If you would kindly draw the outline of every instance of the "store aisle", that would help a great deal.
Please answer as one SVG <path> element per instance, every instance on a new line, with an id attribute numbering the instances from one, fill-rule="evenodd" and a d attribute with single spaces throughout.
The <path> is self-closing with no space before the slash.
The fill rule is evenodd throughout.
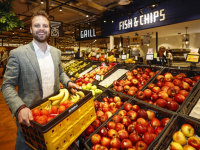
<path id="1" fill-rule="evenodd" d="M 8 107 L 5 102 L 3 97 L 1 93 L 0 94 L 0 150 L 13 150 L 15 149 L 16 137 L 16 131 L 17 129 L 15 123 L 15 118 L 12 118 L 12 115 Z M 0 85 L 1 85 L 3 80 L 1 77 L 0 81 Z"/>

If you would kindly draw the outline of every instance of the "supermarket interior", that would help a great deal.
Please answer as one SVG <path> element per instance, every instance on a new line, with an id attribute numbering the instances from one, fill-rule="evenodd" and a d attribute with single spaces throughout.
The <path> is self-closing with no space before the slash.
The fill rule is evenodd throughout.
<path id="1" fill-rule="evenodd" d="M 22 150 L 22 146 L 27 150 L 151 150 L 200 150 L 200 28 L 200 1 L 191 0 L 81 0 L 0 0 L 0 83 L 1 87 L 0 100 L 0 150 Z M 27 149 L 15 141 L 20 136 L 16 133 L 21 132 L 23 138 L 22 142 L 26 145 Z M 22 111 L 30 121 L 30 127 L 23 118 Z M 35 16 L 31 16 L 36 12 L 40 12 Z M 45 45 L 44 51 L 40 45 Z M 48 14 L 48 19 L 43 13 Z"/>

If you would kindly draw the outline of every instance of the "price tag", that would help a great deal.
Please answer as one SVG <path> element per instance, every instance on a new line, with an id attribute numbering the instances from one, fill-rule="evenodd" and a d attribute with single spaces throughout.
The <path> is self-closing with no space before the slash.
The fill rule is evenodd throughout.
<path id="1" fill-rule="evenodd" d="M 135 60 L 138 60 L 138 56 L 135 56 Z"/>
<path id="2" fill-rule="evenodd" d="M 178 66 L 178 69 L 180 69 L 180 66 Z"/>
<path id="3" fill-rule="evenodd" d="M 146 60 L 153 60 L 153 54 L 146 54 Z"/>
<path id="4" fill-rule="evenodd" d="M 74 73 L 71 71 L 70 74 L 71 75 Z"/>
<path id="5" fill-rule="evenodd" d="M 104 58 L 107 58 L 107 54 L 106 55 L 105 53 Z"/>
<path id="6" fill-rule="evenodd" d="M 101 80 L 103 80 L 104 76 L 105 75 L 101 75 Z"/>
<path id="7" fill-rule="evenodd" d="M 166 63 L 166 59 L 164 59 L 165 64 Z"/>
<path id="8" fill-rule="evenodd" d="M 99 58 L 99 54 L 97 54 L 96 56 L 97 60 Z"/>
<path id="9" fill-rule="evenodd" d="M 153 52 L 153 48 L 148 48 L 148 54 L 152 54 Z"/>
<path id="10" fill-rule="evenodd" d="M 157 53 L 154 53 L 154 58 L 157 58 Z"/>
<path id="11" fill-rule="evenodd" d="M 95 79 L 98 81 L 102 80 L 101 79 L 101 75 L 97 74 L 96 73 Z"/>
<path id="12" fill-rule="evenodd" d="M 199 62 L 199 55 L 192 54 L 188 54 L 186 60 L 186 62 L 190 62 L 197 63 Z"/>
<path id="13" fill-rule="evenodd" d="M 161 62 L 164 60 L 161 58 L 160 61 Z"/>
<path id="14" fill-rule="evenodd" d="M 157 57 L 157 61 L 160 61 L 159 57 Z"/>
<path id="15" fill-rule="evenodd" d="M 102 66 L 106 66 L 106 63 L 104 62 L 100 65 Z"/>
<path id="16" fill-rule="evenodd" d="M 122 54 L 121 58 L 122 60 L 126 60 L 127 56 L 126 54 Z"/>
<path id="17" fill-rule="evenodd" d="M 127 59 L 129 59 L 129 54 L 127 54 Z"/>

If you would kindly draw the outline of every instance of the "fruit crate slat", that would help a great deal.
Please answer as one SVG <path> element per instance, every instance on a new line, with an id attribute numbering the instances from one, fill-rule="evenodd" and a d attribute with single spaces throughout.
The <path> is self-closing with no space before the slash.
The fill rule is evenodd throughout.
<path id="1" fill-rule="evenodd" d="M 199 109 L 198 109 L 200 101 L 200 81 L 199 84 L 197 86 L 197 90 L 193 93 L 191 95 L 188 101 L 187 102 L 182 108 L 179 112 L 179 113 L 188 117 L 189 118 L 197 121 L 200 122 L 200 116 L 199 114 L 195 114 L 195 117 L 194 114 L 192 114 L 195 109 L 195 112 L 199 112 Z M 197 117 L 198 115 L 198 119 Z"/>
<path id="2" fill-rule="evenodd" d="M 185 123 L 188 124 L 192 125 L 195 131 L 195 134 L 199 136 L 200 138 L 200 123 L 195 120 L 192 119 L 187 117 L 188 116 L 184 116 L 180 114 L 178 114 L 170 124 L 167 129 L 160 138 L 157 142 L 157 144 L 154 148 L 154 150 L 164 150 L 168 149 L 168 148 L 170 144 L 173 140 L 172 137 L 175 132 L 180 130 L 182 125 Z M 152 146 L 151 148 L 153 148 Z"/>
<path id="3" fill-rule="evenodd" d="M 188 78 L 192 78 L 197 75 L 200 75 L 200 71 L 194 71 L 186 69 L 179 69 L 168 67 L 166 67 L 162 69 L 154 78 L 155 79 L 153 79 L 145 85 L 145 87 L 140 90 L 143 91 L 146 89 L 148 89 L 148 85 L 151 83 L 157 84 L 156 83 L 157 81 L 156 77 L 159 75 L 164 75 L 164 73 L 169 72 L 173 75 L 173 76 L 178 74 L 181 73 L 185 73 Z M 184 101 L 176 111 L 177 112 L 181 111 L 184 105 L 186 104 L 190 97 L 192 93 L 194 93 L 200 83 L 200 80 L 197 81 L 197 82 L 189 93 L 187 97 L 186 97 Z M 136 95 L 135 94 L 134 97 L 134 98 L 138 100 L 140 99 L 137 99 Z M 141 99 L 140 101 L 142 101 Z M 157 105 L 156 107 L 158 107 Z M 170 109 L 169 111 L 171 111 Z"/>
<path id="4" fill-rule="evenodd" d="M 44 125 L 42 125 L 34 121 L 31 121 L 31 127 L 28 127 L 24 125 L 21 125 L 22 130 L 25 138 L 26 143 L 30 145 L 33 149 L 42 149 L 46 150 L 48 149 L 52 150 L 57 148 L 63 150 L 67 148 L 78 137 L 89 125 L 96 118 L 94 105 L 93 102 L 93 98 L 92 93 L 91 91 L 83 90 L 80 89 L 79 91 L 83 91 L 85 95 L 85 97 L 81 99 L 73 105 L 71 106 L 63 112 L 48 122 Z M 31 106 L 30 105 L 30 109 L 37 107 L 47 101 L 49 97 L 59 94 L 57 92 L 46 98 L 35 103 Z M 76 121 L 72 121 L 74 117 L 76 118 L 77 116 L 78 114 L 78 117 Z M 75 123 L 77 123 L 73 126 L 71 126 Z M 69 89 L 67 90 L 71 93 Z M 87 122 L 83 121 L 87 120 Z"/>
<path id="5" fill-rule="evenodd" d="M 106 89 L 106 90 L 101 93 L 101 94 L 94 98 L 94 101 L 97 101 L 102 102 L 102 99 L 105 97 L 111 97 L 115 98 L 113 97 L 118 96 L 121 98 L 122 102 L 128 101 L 127 102 L 131 100 L 129 97 L 125 96 L 124 97 L 121 93 L 117 93 L 114 91 L 109 90 L 111 89 Z M 80 142 L 82 143 L 83 147 L 79 149 L 87 148 L 86 147 L 86 142 L 89 138 L 90 139 L 93 134 L 91 134 L 87 139 L 87 140 L 86 140 L 82 137 L 79 137 Z M 102 123 L 95 131 L 99 130 L 102 126 L 103 128 L 104 123 Z M 114 112 L 110 118 L 112 118 L 115 114 Z M 119 110 L 122 108 L 118 109 Z M 123 105 L 122 106 L 123 108 Z M 108 119 L 109 121 L 109 118 Z"/>
<path id="6" fill-rule="evenodd" d="M 129 103 L 133 105 L 139 105 L 140 109 L 149 110 L 151 110 L 155 112 L 156 116 L 156 118 L 160 119 L 168 117 L 170 118 L 170 121 L 168 123 L 161 132 L 157 136 L 154 140 L 148 147 L 146 150 L 152 150 L 152 148 L 156 145 L 158 140 L 160 139 L 162 135 L 167 129 L 172 122 L 176 116 L 176 113 L 172 112 L 169 111 L 161 108 L 158 108 L 154 106 L 143 102 L 144 101 L 139 101 L 134 99 L 130 99 L 127 103 Z M 109 121 L 111 121 L 113 116 L 118 114 L 119 111 L 124 109 L 124 104 L 122 107 L 105 122 L 101 125 L 102 126 L 93 132 L 84 144 L 85 144 L 87 150 L 91 150 L 91 149 L 93 145 L 91 141 L 91 139 L 92 135 L 93 135 L 99 132 L 100 128 L 102 127 L 105 127 Z"/>

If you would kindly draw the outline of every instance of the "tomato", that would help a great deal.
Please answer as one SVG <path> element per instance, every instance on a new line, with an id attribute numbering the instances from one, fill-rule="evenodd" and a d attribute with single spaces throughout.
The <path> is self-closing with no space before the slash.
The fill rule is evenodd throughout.
<path id="1" fill-rule="evenodd" d="M 65 106 L 61 105 L 59 107 L 59 115 L 61 113 L 66 109 Z"/>
<path id="2" fill-rule="evenodd" d="M 56 106 L 52 106 L 51 109 L 51 114 L 57 114 L 58 112 L 58 107 Z"/>
<path id="3" fill-rule="evenodd" d="M 36 117 L 39 116 L 40 116 L 40 109 L 36 108 L 32 109 L 32 115 Z"/>
<path id="4" fill-rule="evenodd" d="M 47 121 L 45 116 L 39 116 L 37 117 L 36 118 L 36 122 L 38 122 L 38 123 L 43 125 L 46 124 Z"/>
<path id="5" fill-rule="evenodd" d="M 49 116 L 47 119 L 47 123 L 48 122 L 54 118 L 53 116 Z"/>
<path id="6" fill-rule="evenodd" d="M 48 116 L 49 114 L 49 110 L 45 109 L 43 109 L 40 111 L 40 115 L 43 116 L 43 115 Z"/>

